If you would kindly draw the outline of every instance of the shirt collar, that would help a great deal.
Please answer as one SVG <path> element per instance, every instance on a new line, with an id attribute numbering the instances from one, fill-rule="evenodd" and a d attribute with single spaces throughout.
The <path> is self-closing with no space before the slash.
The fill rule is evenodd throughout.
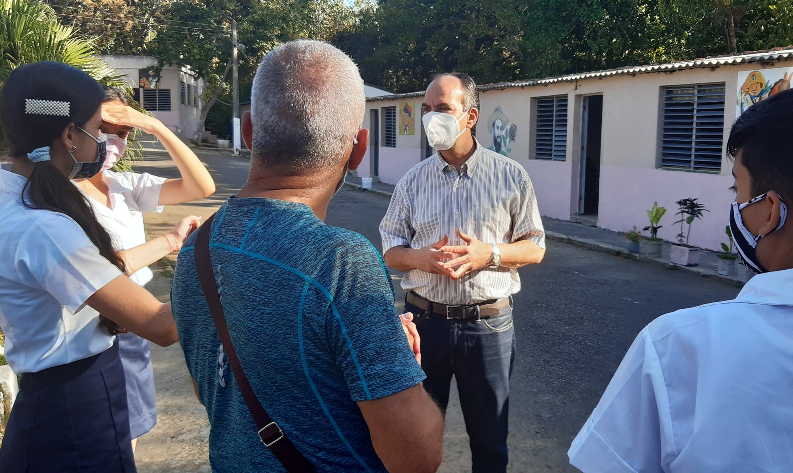
<path id="1" fill-rule="evenodd" d="M 793 306 L 793 293 L 790 289 L 793 285 L 793 269 L 776 271 L 756 275 L 746 283 L 736 299 L 736 301 L 769 305 L 788 305 Z"/>
<path id="2" fill-rule="evenodd" d="M 478 162 L 481 161 L 481 155 L 483 148 L 476 138 L 474 138 L 475 150 L 462 166 L 461 173 L 471 175 L 478 166 Z M 433 156 L 434 166 L 440 171 L 445 171 L 453 167 L 441 156 L 440 152 L 436 151 Z"/>
<path id="3" fill-rule="evenodd" d="M 0 168 L 0 193 L 6 194 L 7 193 L 20 195 L 28 179 L 18 174 Z"/>

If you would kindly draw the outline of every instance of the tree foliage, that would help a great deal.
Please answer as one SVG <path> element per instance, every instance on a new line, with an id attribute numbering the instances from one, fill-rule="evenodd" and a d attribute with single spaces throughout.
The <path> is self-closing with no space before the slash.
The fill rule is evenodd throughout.
<path id="1" fill-rule="evenodd" d="M 49 0 L 45 3 L 50 4 L 64 23 L 72 26 L 83 34 L 101 39 L 96 44 L 97 51 L 104 54 L 146 54 L 147 46 L 156 36 L 168 19 L 165 15 L 170 0 Z"/>
<path id="2" fill-rule="evenodd" d="M 370 5 L 359 10 L 353 27 L 340 33 L 334 41 L 357 60 L 367 81 L 398 92 L 422 89 L 433 72 L 459 70 L 471 73 L 480 83 L 539 77 L 645 63 L 653 63 L 793 45 L 793 0 L 489 0 L 381 0 L 378 5 Z"/>
<path id="3" fill-rule="evenodd" d="M 166 13 L 169 20 L 148 46 L 148 52 L 159 60 L 159 64 L 189 67 L 196 75 L 204 80 L 206 87 L 202 98 L 202 125 L 218 100 L 230 101 L 231 82 L 231 20 L 236 19 L 238 27 L 238 40 L 244 46 L 240 55 L 240 82 L 242 91 L 249 85 L 261 57 L 282 42 L 300 38 L 331 39 L 336 33 L 353 25 L 352 10 L 346 6 L 342 0 L 278 0 L 234 1 L 176 0 L 171 2 Z"/>

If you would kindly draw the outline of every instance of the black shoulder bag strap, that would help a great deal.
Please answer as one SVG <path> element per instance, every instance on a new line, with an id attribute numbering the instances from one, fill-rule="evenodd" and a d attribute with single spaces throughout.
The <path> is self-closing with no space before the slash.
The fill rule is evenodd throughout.
<path id="1" fill-rule="evenodd" d="M 243 397 L 257 427 L 260 440 L 281 463 L 289 473 L 312 473 L 316 470 L 295 447 L 277 423 L 268 414 L 258 400 L 244 373 L 239 359 L 236 353 L 229 334 L 214 275 L 209 248 L 209 242 L 214 214 L 199 228 L 195 250 L 196 265 L 201 285 L 227 358 Z"/>

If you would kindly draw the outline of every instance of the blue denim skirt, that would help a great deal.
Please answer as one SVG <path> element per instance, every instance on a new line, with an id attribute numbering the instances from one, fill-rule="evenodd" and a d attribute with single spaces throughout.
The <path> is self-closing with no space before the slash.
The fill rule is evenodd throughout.
<path id="1" fill-rule="evenodd" d="M 136 473 L 132 451 L 124 375 L 116 342 L 111 348 L 100 354 L 86 359 L 22 376 L 19 394 L 13 407 L 0 451 L 0 473 Z"/>
<path id="2" fill-rule="evenodd" d="M 130 332 L 118 335 L 119 352 L 125 377 L 131 437 L 135 439 L 147 433 L 155 426 L 157 417 L 155 399 L 155 385 L 152 365 L 150 358 L 150 341 Z"/>

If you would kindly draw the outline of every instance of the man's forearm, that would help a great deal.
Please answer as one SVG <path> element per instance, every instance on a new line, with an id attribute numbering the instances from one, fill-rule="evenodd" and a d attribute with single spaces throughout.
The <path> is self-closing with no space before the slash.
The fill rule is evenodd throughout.
<path id="1" fill-rule="evenodd" d="M 388 250 L 384 255 L 384 260 L 387 266 L 392 269 L 403 272 L 411 271 L 411 270 L 416 269 L 415 255 L 416 249 L 400 246 L 398 247 L 394 247 Z"/>
<path id="2" fill-rule="evenodd" d="M 545 249 L 538 246 L 535 242 L 528 240 L 521 240 L 516 242 L 508 244 L 500 244 L 499 248 L 502 254 L 501 259 L 501 266 L 508 268 L 518 268 L 532 264 L 539 264 L 543 260 L 545 253 Z"/>

